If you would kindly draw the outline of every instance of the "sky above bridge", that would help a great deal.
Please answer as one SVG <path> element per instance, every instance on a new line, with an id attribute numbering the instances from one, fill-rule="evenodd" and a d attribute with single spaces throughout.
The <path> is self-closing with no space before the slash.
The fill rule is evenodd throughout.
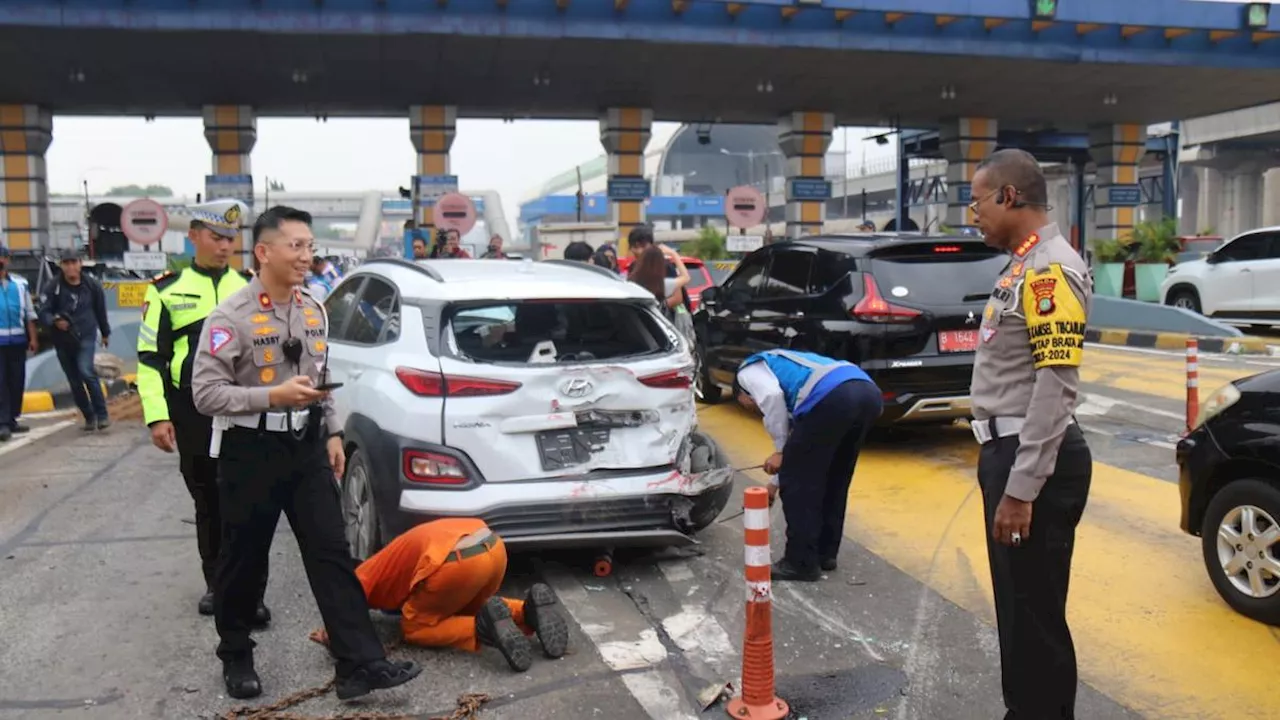
<path id="1" fill-rule="evenodd" d="M 82 193 L 86 180 L 91 194 L 101 194 L 113 186 L 161 184 L 190 197 L 203 190 L 204 176 L 209 171 L 210 153 L 199 118 L 159 118 L 150 124 L 140 118 L 56 117 L 54 123 L 54 139 L 47 155 L 49 190 L 55 193 Z M 331 119 L 326 123 L 297 118 L 263 118 L 258 120 L 258 139 L 251 162 L 259 199 L 269 179 L 283 184 L 288 191 L 364 191 L 407 186 L 416 160 L 409 139 L 407 119 Z M 602 154 L 598 123 L 591 121 L 502 121 L 460 119 L 452 152 L 452 168 L 464 189 L 492 189 L 499 193 L 511 232 L 516 232 L 520 202 L 551 176 Z M 866 151 L 868 160 L 893 156 L 893 147 L 859 140 L 869 131 L 850 129 L 849 145 L 859 160 Z M 650 148 L 660 148 L 679 125 L 655 122 Z M 841 150 L 844 133 L 836 132 L 832 150 Z"/>

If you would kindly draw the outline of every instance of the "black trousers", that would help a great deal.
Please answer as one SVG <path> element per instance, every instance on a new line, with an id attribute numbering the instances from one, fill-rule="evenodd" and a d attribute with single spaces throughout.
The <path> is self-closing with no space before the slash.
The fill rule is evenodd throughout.
<path id="1" fill-rule="evenodd" d="M 17 419 L 21 414 L 24 398 L 26 375 L 26 366 L 28 345 L 24 334 L 22 344 L 0 345 L 0 427 L 11 427 L 17 423 Z"/>
<path id="2" fill-rule="evenodd" d="M 783 451 L 783 463 L 779 473 L 779 492 L 787 525 L 786 562 L 800 569 L 817 569 L 821 559 L 835 558 L 842 540 L 849 488 L 861 447 L 871 427 L 883 410 L 882 394 L 874 383 L 865 381 L 848 381 L 834 388 L 806 413 L 794 419 L 789 437 Z"/>
<path id="3" fill-rule="evenodd" d="M 246 619 L 252 614 L 271 542 L 281 511 L 285 513 L 297 540 L 307 576 L 329 636 L 339 675 L 346 675 L 362 664 L 386 657 L 371 620 L 364 591 L 355 573 L 356 564 L 345 538 L 338 487 L 322 441 L 314 437 L 296 441 L 290 434 L 234 428 L 224 433 L 219 461 L 219 483 L 222 518 L 222 538 L 214 590 L 215 620 L 221 640 L 216 653 L 223 661 L 251 655 L 254 646 Z"/>
<path id="4" fill-rule="evenodd" d="M 984 502 L 989 560 L 994 593 L 1000 647 L 1003 695 L 1007 710 L 1006 720 L 1057 720 L 1074 718 L 1077 687 L 1077 661 L 1065 613 L 1075 532 L 1086 505 L 1092 474 L 1092 454 L 1078 425 L 1072 423 L 1067 430 L 1053 471 L 1033 505 L 1030 536 L 1017 547 L 1001 545 L 992 539 L 991 530 L 996 509 L 1003 495 L 1019 443 L 1017 436 L 994 439 L 981 447 L 978 475 Z"/>

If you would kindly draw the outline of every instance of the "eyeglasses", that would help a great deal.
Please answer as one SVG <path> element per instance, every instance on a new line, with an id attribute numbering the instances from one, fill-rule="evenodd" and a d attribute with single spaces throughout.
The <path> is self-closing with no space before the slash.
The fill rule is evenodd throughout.
<path id="1" fill-rule="evenodd" d="M 968 208 L 971 212 L 977 213 L 979 206 L 1003 191 L 1004 187 L 1001 187 L 988 193 L 981 197 L 969 203 Z"/>

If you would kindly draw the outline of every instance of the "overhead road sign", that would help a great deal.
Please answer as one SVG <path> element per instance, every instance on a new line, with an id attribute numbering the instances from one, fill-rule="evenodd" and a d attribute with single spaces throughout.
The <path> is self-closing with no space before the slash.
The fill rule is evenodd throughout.
<path id="1" fill-rule="evenodd" d="M 729 226 L 741 229 L 746 229 L 760 224 L 763 220 L 767 211 L 766 200 L 761 192 L 750 186 L 738 186 L 727 191 L 724 206 L 725 216 Z"/>

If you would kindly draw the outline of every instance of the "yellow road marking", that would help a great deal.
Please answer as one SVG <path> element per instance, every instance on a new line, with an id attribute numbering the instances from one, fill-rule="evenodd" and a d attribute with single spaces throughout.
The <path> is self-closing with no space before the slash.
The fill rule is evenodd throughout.
<path id="1" fill-rule="evenodd" d="M 1091 345 L 1086 351 L 1079 375 L 1083 383 L 1103 384 L 1117 389 L 1164 398 L 1182 400 L 1186 395 L 1186 367 L 1184 358 L 1110 350 Z M 1234 380 L 1266 370 L 1259 366 L 1242 365 L 1237 368 L 1210 367 L 1202 362 L 1198 366 L 1200 395 L 1202 400 L 1220 387 Z"/>
<path id="2" fill-rule="evenodd" d="M 1236 615 L 1216 594 L 1204 570 L 1198 541 L 1178 530 L 1179 500 L 1175 484 L 1096 462 L 1089 505 L 1077 534 L 1069 612 L 1083 679 L 1115 700 L 1146 715 L 1163 719 L 1233 717 L 1239 706 L 1269 703 L 1274 684 L 1272 668 L 1280 664 L 1280 645 L 1267 627 Z M 850 520 L 845 533 L 895 566 L 992 625 L 994 621 L 981 503 L 975 480 L 977 448 L 965 427 L 926 432 L 912 447 L 871 446 L 862 453 L 850 495 Z M 700 425 L 720 442 L 738 467 L 760 463 L 772 446 L 759 420 L 728 403 L 700 411 Z"/>

